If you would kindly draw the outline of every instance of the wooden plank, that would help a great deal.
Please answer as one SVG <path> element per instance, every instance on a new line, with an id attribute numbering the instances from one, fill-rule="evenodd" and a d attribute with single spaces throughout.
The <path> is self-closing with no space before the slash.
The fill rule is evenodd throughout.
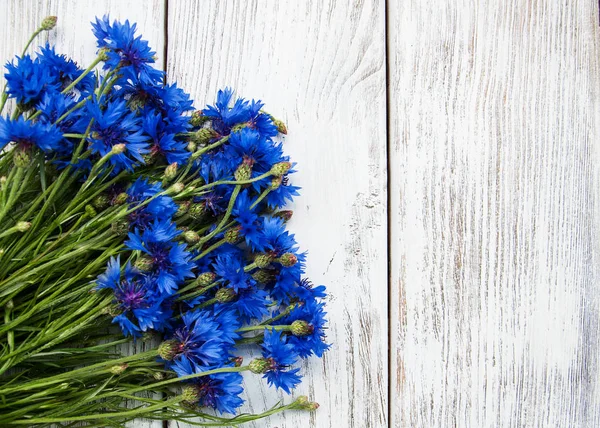
<path id="1" fill-rule="evenodd" d="M 165 17 L 165 7 L 164 0 L 153 0 L 145 3 L 133 0 L 98 0 L 90 1 L 64 0 L 60 1 L 2 0 L 5 24 L 0 27 L 0 60 L 2 65 L 13 59 L 15 55 L 20 55 L 28 39 L 46 16 L 54 15 L 58 17 L 57 27 L 49 32 L 42 33 L 29 50 L 29 54 L 35 52 L 38 46 L 48 41 L 51 45 L 55 45 L 57 53 L 63 53 L 77 61 L 80 66 L 85 68 L 96 58 L 96 43 L 89 24 L 96 16 L 101 17 L 109 12 L 111 19 L 129 20 L 138 24 L 138 31 L 150 44 L 157 53 L 157 68 L 163 69 L 163 56 L 165 41 L 164 27 Z M 162 428 L 162 421 L 153 421 L 137 420 L 127 426 Z M 123 349 L 129 354 L 146 350 L 143 344 L 132 344 Z"/>
<path id="2" fill-rule="evenodd" d="M 392 427 L 428 427 L 551 427 L 600 426 L 600 385 L 597 374 L 600 361 L 599 284 L 600 273 L 600 223 L 599 68 L 600 40 L 597 1 L 437 1 L 407 0 L 389 3 L 389 34 L 391 106 L 391 148 L 392 310 Z"/>
<path id="3" fill-rule="evenodd" d="M 327 284 L 331 293 L 329 308 L 331 350 L 323 360 L 311 359 L 303 367 L 305 379 L 294 395 L 307 394 L 322 405 L 315 414 L 292 412 L 250 425 L 256 427 L 387 427 L 387 308 L 386 193 L 384 19 L 383 1 L 247 1 L 194 2 L 169 0 L 167 73 L 191 93 L 200 109 L 207 102 L 213 102 L 217 90 L 227 85 L 235 87 L 240 95 L 263 99 L 268 111 L 286 121 L 290 132 L 284 148 L 299 165 L 293 181 L 304 188 L 294 207 L 295 214 L 291 226 L 303 248 L 309 251 L 308 272 L 315 284 Z M 276 403 L 281 396 L 258 377 L 246 376 L 246 411 L 261 411 Z"/>

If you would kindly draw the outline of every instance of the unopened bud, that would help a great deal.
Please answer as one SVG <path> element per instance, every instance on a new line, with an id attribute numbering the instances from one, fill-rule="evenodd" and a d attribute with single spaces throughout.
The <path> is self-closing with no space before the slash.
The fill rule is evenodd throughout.
<path id="1" fill-rule="evenodd" d="M 258 269 L 257 271 L 252 274 L 253 279 L 263 284 L 270 282 L 274 279 L 274 275 L 263 269 Z"/>
<path id="2" fill-rule="evenodd" d="M 116 155 L 124 153 L 126 150 L 126 145 L 122 143 L 118 144 L 114 144 L 116 145 L 112 146 L 111 153 L 114 155 Z"/>
<path id="3" fill-rule="evenodd" d="M 109 59 L 109 55 L 108 54 L 110 51 L 110 49 L 106 47 L 102 48 L 98 51 L 98 57 L 99 57 L 101 61 L 106 61 Z"/>
<path id="4" fill-rule="evenodd" d="M 272 166 L 271 170 L 270 171 L 272 175 L 277 176 L 282 176 L 286 174 L 290 169 L 292 165 L 291 164 L 290 162 L 279 162 Z"/>
<path id="5" fill-rule="evenodd" d="M 181 396 L 182 396 L 183 400 L 183 402 L 185 402 L 189 404 L 195 404 L 199 401 L 200 397 L 201 397 L 200 392 L 196 387 L 192 385 L 188 385 L 183 388 Z"/>
<path id="6" fill-rule="evenodd" d="M 278 262 L 285 267 L 290 267 L 294 266 L 297 262 L 298 260 L 296 255 L 292 253 L 285 253 L 279 257 Z"/>
<path id="7" fill-rule="evenodd" d="M 307 322 L 303 320 L 295 320 L 291 325 L 291 331 L 294 336 L 306 336 L 312 334 L 314 330 L 314 327 Z"/>
<path id="8" fill-rule="evenodd" d="M 182 192 L 184 190 L 185 186 L 183 183 L 179 182 L 175 183 L 169 188 L 169 193 L 173 194 L 177 194 Z"/>
<path id="9" fill-rule="evenodd" d="M 197 144 L 195 142 L 191 141 L 190 141 L 186 147 L 189 152 L 195 152 L 197 148 Z"/>
<path id="10" fill-rule="evenodd" d="M 129 224 L 127 220 L 123 219 L 119 219 L 117 220 L 111 224 L 111 231 L 117 236 L 126 236 L 129 230 Z"/>
<path id="11" fill-rule="evenodd" d="M 236 181 L 246 181 L 250 179 L 251 178 L 252 168 L 249 164 L 243 163 L 237 168 L 237 169 L 234 174 L 234 176 Z"/>
<path id="12" fill-rule="evenodd" d="M 160 372 L 158 371 L 153 373 L 153 378 L 156 380 L 163 380 L 164 378 L 165 377 L 163 372 Z"/>
<path id="13" fill-rule="evenodd" d="M 44 31 L 49 31 L 53 29 L 56 25 L 57 21 L 57 16 L 49 16 L 45 18 L 42 21 L 40 28 Z"/>
<path id="14" fill-rule="evenodd" d="M 15 228 L 20 232 L 24 232 L 30 229 L 31 225 L 31 223 L 26 221 L 20 221 L 16 223 Z"/>
<path id="15" fill-rule="evenodd" d="M 119 193 L 113 200 L 113 204 L 116 205 L 122 205 L 126 203 L 128 198 L 129 197 L 127 193 L 123 192 L 121 193 Z"/>
<path id="16" fill-rule="evenodd" d="M 273 261 L 273 257 L 267 254 L 260 254 L 258 255 L 257 255 L 254 261 L 257 267 L 261 269 L 266 267 Z"/>
<path id="17" fill-rule="evenodd" d="M 168 340 L 161 343 L 158 348 L 158 355 L 163 359 L 169 361 L 173 360 L 179 353 L 179 343 L 175 340 Z"/>
<path id="18" fill-rule="evenodd" d="M 191 140 L 200 145 L 204 145 L 206 144 L 213 138 L 217 135 L 215 131 L 211 129 L 207 128 L 202 128 L 192 134 L 191 139 Z"/>
<path id="19" fill-rule="evenodd" d="M 178 204 L 178 209 L 176 213 L 175 214 L 176 217 L 179 217 L 187 213 L 190 207 L 191 202 L 189 201 L 183 201 L 179 203 Z"/>
<path id="20" fill-rule="evenodd" d="M 266 373 L 271 365 L 271 364 L 267 359 L 263 358 L 256 358 L 249 363 L 249 370 L 254 373 L 257 374 L 261 374 Z"/>
<path id="21" fill-rule="evenodd" d="M 310 402 L 307 396 L 299 396 L 292 404 L 293 408 L 299 410 L 309 410 L 309 411 L 318 409 L 320 405 L 316 402 Z"/>
<path id="22" fill-rule="evenodd" d="M 142 272 L 146 272 L 150 271 L 153 267 L 154 265 L 153 261 L 150 257 L 146 256 L 140 256 L 134 263 L 134 267 L 140 271 Z"/>
<path id="23" fill-rule="evenodd" d="M 230 302 L 234 300 L 236 296 L 236 294 L 234 290 L 230 288 L 221 288 L 216 292 L 215 297 L 216 301 L 220 303 L 226 303 Z"/>
<path id="24" fill-rule="evenodd" d="M 289 221 L 292 217 L 293 215 L 293 211 L 291 210 L 283 210 L 278 212 L 273 215 L 275 217 L 280 218 L 285 222 Z"/>
<path id="25" fill-rule="evenodd" d="M 271 116 L 271 119 L 273 123 L 277 128 L 278 132 L 283 134 L 287 134 L 287 128 L 284 122 Z"/>
<path id="26" fill-rule="evenodd" d="M 93 207 L 99 210 L 103 210 L 107 208 L 110 204 L 110 198 L 106 195 L 98 195 L 92 202 Z"/>
<path id="27" fill-rule="evenodd" d="M 182 234 L 185 241 L 190 244 L 194 244 L 198 242 L 200 239 L 200 237 L 198 233 L 194 231 L 190 230 L 188 230 Z"/>
<path id="28" fill-rule="evenodd" d="M 208 286 L 213 283 L 216 278 L 216 274 L 212 272 L 205 272 L 198 276 L 196 280 L 198 284 L 202 287 L 204 287 Z"/>
<path id="29" fill-rule="evenodd" d="M 224 238 L 227 243 L 234 244 L 238 242 L 241 238 L 241 228 L 239 225 L 238 227 L 234 227 L 227 230 L 224 235 Z"/>
<path id="30" fill-rule="evenodd" d="M 199 127 L 203 125 L 205 123 L 210 120 L 210 118 L 204 115 L 202 111 L 198 110 L 193 113 L 190 119 L 189 123 L 194 127 Z"/>
<path id="31" fill-rule="evenodd" d="M 15 166 L 19 168 L 24 168 L 28 167 L 31 162 L 32 157 L 31 154 L 31 146 L 27 144 L 20 144 L 13 150 L 14 154 L 13 161 Z"/>
<path id="32" fill-rule="evenodd" d="M 164 177 L 166 180 L 170 180 L 174 179 L 177 173 L 178 166 L 179 165 L 175 162 L 169 165 L 165 168 Z"/>
<path id="33" fill-rule="evenodd" d="M 97 212 L 95 208 L 91 205 L 90 206 L 89 204 L 85 206 L 85 212 L 88 217 L 93 218 L 97 216 Z"/>
<path id="34" fill-rule="evenodd" d="M 276 190 L 281 186 L 283 179 L 282 175 L 277 177 L 275 177 L 271 180 L 270 187 L 271 190 Z"/>
<path id="35" fill-rule="evenodd" d="M 119 375 L 123 373 L 128 367 L 128 364 L 124 363 L 122 364 L 116 365 L 111 367 L 110 370 L 111 373 L 115 375 Z"/>
<path id="36" fill-rule="evenodd" d="M 196 204 L 191 204 L 188 211 L 189 216 L 194 219 L 197 220 L 201 219 L 204 216 L 205 212 L 205 206 L 202 204 L 198 204 L 194 203 Z"/>

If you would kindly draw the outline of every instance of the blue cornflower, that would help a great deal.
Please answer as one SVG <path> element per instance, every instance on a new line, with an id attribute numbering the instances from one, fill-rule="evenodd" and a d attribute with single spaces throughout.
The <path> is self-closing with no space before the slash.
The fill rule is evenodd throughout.
<path id="1" fill-rule="evenodd" d="M 192 380 L 190 384 L 197 399 L 197 404 L 202 407 L 209 407 L 218 410 L 221 414 L 226 413 L 235 414 L 236 410 L 243 404 L 243 400 L 239 396 L 243 391 L 242 383 L 243 379 L 239 373 L 231 372 L 233 373 L 222 373 L 204 376 Z M 215 367 L 199 367 L 190 363 L 188 359 L 183 359 L 174 363 L 172 368 L 180 377 L 200 373 Z"/>
<path id="2" fill-rule="evenodd" d="M 230 253 L 227 253 L 217 256 L 217 257 L 214 263 L 214 270 L 216 274 L 228 282 L 228 287 L 232 288 L 236 293 L 241 289 L 252 287 L 256 282 L 249 274 L 244 271 L 245 264 L 242 257 Z"/>
<path id="3" fill-rule="evenodd" d="M 157 286 L 160 291 L 166 295 L 171 295 L 185 279 L 193 276 L 192 271 L 193 266 L 190 253 L 186 251 L 186 245 L 173 242 L 173 239 L 181 233 L 176 228 L 175 224 L 168 221 L 160 222 L 156 221 L 142 232 L 136 228 L 134 232 L 129 233 L 129 238 L 125 243 L 128 249 L 141 251 L 148 256 L 152 264 L 151 273 L 156 279 Z"/>
<path id="4" fill-rule="evenodd" d="M 16 65 L 13 63 L 7 63 L 6 68 L 8 72 L 4 75 L 7 81 L 7 94 L 11 97 L 15 98 L 19 104 L 33 105 L 40 101 L 45 93 L 59 90 L 60 84 L 54 78 L 49 67 L 41 63 L 39 59 L 32 60 L 28 54 L 21 57 L 16 57 Z"/>
<path id="5" fill-rule="evenodd" d="M 277 136 L 279 132 L 276 126 L 269 115 L 260 111 L 264 105 L 260 100 L 256 101 L 252 99 L 250 106 L 250 117 L 248 122 L 248 126 L 253 129 L 255 129 L 259 132 L 261 136 L 266 137 L 270 137 Z"/>
<path id="6" fill-rule="evenodd" d="M 167 195 L 162 195 L 156 197 L 144 206 L 138 208 L 129 215 L 130 226 L 144 230 L 156 222 L 162 222 L 171 220 L 178 208 L 172 198 Z M 163 191 L 161 184 L 159 182 L 150 184 L 146 178 L 139 177 L 127 190 L 128 197 L 127 201 L 130 205 L 135 206 Z"/>
<path id="7" fill-rule="evenodd" d="M 150 154 L 163 156 L 169 164 L 176 163 L 179 165 L 185 165 L 192 154 L 186 149 L 187 145 L 185 142 L 176 140 L 175 134 L 167 132 L 165 128 L 166 124 L 158 113 L 150 112 L 143 117 L 143 130 L 150 138 Z"/>
<path id="8" fill-rule="evenodd" d="M 232 213 L 236 220 L 240 226 L 240 231 L 245 240 L 246 244 L 255 252 L 260 252 L 264 251 L 264 243 L 259 216 L 255 213 L 255 209 L 251 208 L 254 200 L 250 198 L 248 191 L 244 190 L 237 197 Z"/>
<path id="9" fill-rule="evenodd" d="M 131 67 L 140 80 L 147 82 L 159 82 L 163 76 L 163 72 L 155 69 L 150 65 L 154 63 L 155 52 L 151 50 L 147 41 L 141 39 L 141 36 L 135 37 L 136 28 L 136 24 L 130 24 L 127 19 L 123 24 L 115 20 L 111 25 L 109 17 L 105 15 L 101 20 L 96 17 L 96 23 L 92 22 L 93 33 L 97 39 L 97 44 L 98 48 L 108 48 L 108 59 L 105 63 L 104 69 L 113 69 L 117 67 L 125 68 Z"/>
<path id="10" fill-rule="evenodd" d="M 48 69 L 53 81 L 59 83 L 59 90 L 63 90 L 84 73 L 73 60 L 69 59 L 64 55 L 58 55 L 53 48 L 47 43 L 45 47 L 40 47 L 41 53 L 36 57 L 44 67 Z M 95 79 L 93 74 L 89 73 L 79 82 L 75 86 L 76 90 L 85 95 L 93 91 L 95 84 Z"/>
<path id="11" fill-rule="evenodd" d="M 184 361 L 188 360 L 192 367 L 197 367 L 217 365 L 221 364 L 229 359 L 229 353 L 232 348 L 232 344 L 227 341 L 227 336 L 224 337 L 221 324 L 212 311 L 204 310 L 190 311 L 182 315 L 182 325 L 174 331 L 173 335 L 169 342 L 171 347 L 169 356 L 173 363 L 180 366 L 188 364 Z"/>
<path id="12" fill-rule="evenodd" d="M 267 292 L 261 289 L 253 288 L 247 288 L 245 289 L 240 289 L 236 296 L 235 300 L 229 303 L 217 306 L 219 307 L 228 305 L 235 309 L 239 315 L 240 322 L 248 323 L 253 319 L 260 319 L 270 312 L 266 309 L 270 303 Z"/>
<path id="13" fill-rule="evenodd" d="M 324 299 L 327 295 L 326 288 L 324 285 L 314 286 L 311 281 L 306 278 L 303 278 L 294 289 L 290 291 L 293 295 L 297 297 L 300 301 L 305 302 L 314 302 L 318 299 Z"/>
<path id="14" fill-rule="evenodd" d="M 290 366 L 296 363 L 298 356 L 293 345 L 286 343 L 286 339 L 280 332 L 273 329 L 265 329 L 264 337 L 264 341 L 262 345 L 262 354 L 268 364 L 267 370 L 263 377 L 267 379 L 269 384 L 281 389 L 289 394 L 291 389 L 295 388 L 301 382 L 301 376 L 297 374 L 300 368 L 289 370 Z"/>
<path id="15" fill-rule="evenodd" d="M 282 153 L 281 143 L 275 143 L 261 135 L 258 131 L 248 128 L 243 128 L 242 131 L 231 133 L 228 144 L 224 147 L 225 156 L 232 162 L 232 166 L 236 167 L 243 162 L 243 163 L 252 167 L 252 178 L 269 171 L 274 164 L 289 160 Z M 254 188 L 257 190 L 270 184 L 271 178 L 266 178 L 254 184 Z"/>
<path id="16" fill-rule="evenodd" d="M 120 270 L 120 259 L 112 257 L 108 263 L 107 271 L 97 278 L 98 289 L 108 288 L 114 291 L 114 300 L 121 313 L 114 318 L 113 322 L 119 324 L 124 334 L 139 337 L 142 331 L 154 330 L 161 331 L 168 326 L 172 313 L 165 301 L 156 290 L 152 277 L 142 275 L 128 263 L 125 268 L 123 279 Z"/>
<path id="17" fill-rule="evenodd" d="M 325 342 L 325 328 L 327 321 L 325 317 L 326 313 L 324 310 L 325 303 L 314 300 L 308 300 L 302 305 L 296 306 L 289 315 L 281 320 L 282 323 L 291 325 L 295 321 L 300 320 L 308 323 L 308 334 L 298 336 L 294 335 L 288 336 L 288 343 L 292 345 L 301 358 L 306 358 L 314 354 L 318 357 L 322 357 L 323 353 L 331 346 Z"/>
<path id="18" fill-rule="evenodd" d="M 294 235 L 289 233 L 285 228 L 285 223 L 281 218 L 273 217 L 263 217 L 263 228 L 262 233 L 265 244 L 265 248 L 276 257 L 288 252 L 295 253 L 298 249 Z"/>
<path id="19" fill-rule="evenodd" d="M 62 138 L 62 134 L 58 128 L 52 125 L 36 122 L 29 121 L 21 117 L 15 120 L 11 120 L 0 117 L 0 150 L 4 148 L 7 144 L 11 142 L 28 147 L 35 146 L 45 152 L 50 152 L 59 149 Z"/>
<path id="20" fill-rule="evenodd" d="M 223 90 L 218 90 L 217 99 L 214 106 L 209 106 L 201 112 L 207 117 L 212 118 L 212 128 L 216 131 L 219 136 L 229 135 L 233 126 L 241 123 L 246 122 L 250 119 L 251 115 L 250 103 L 239 97 L 231 107 L 230 106 L 233 95 L 233 91 L 230 87 Z"/>
<path id="21" fill-rule="evenodd" d="M 94 120 L 89 138 L 92 153 L 98 153 L 103 156 L 109 153 L 114 145 L 123 143 L 126 147 L 126 152 L 111 156 L 110 163 L 115 167 L 115 172 L 119 172 L 124 169 L 132 172 L 135 163 L 144 164 L 143 155 L 149 153 L 147 138 L 141 131 L 139 118 L 127 109 L 125 101 L 119 100 L 109 102 L 105 109 L 95 100 L 87 103 L 87 111 Z"/>

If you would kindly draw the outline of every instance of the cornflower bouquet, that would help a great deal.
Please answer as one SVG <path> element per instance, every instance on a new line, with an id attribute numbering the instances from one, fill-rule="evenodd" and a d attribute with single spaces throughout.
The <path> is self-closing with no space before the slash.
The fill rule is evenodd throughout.
<path id="1" fill-rule="evenodd" d="M 174 84 L 167 84 L 165 73 L 153 68 L 154 52 L 136 32 L 136 24 L 97 18 L 92 27 L 98 46 L 97 58 L 85 70 L 47 44 L 31 56 L 25 53 L 37 34 L 55 28 L 56 17 L 48 17 L 30 39 L 21 56 L 6 65 L 6 84 L 0 100 L 0 112 L 9 105 L 12 115 L 0 117 L 0 263 L 0 303 L 4 321 L 0 328 L 0 425 L 85 424 L 89 426 L 119 426 L 138 417 L 184 421 L 205 426 L 236 425 L 288 409 L 313 410 L 319 406 L 304 396 L 257 414 L 236 414 L 243 402 L 242 371 L 261 375 L 269 384 L 288 393 L 302 381 L 296 363 L 313 355 L 321 357 L 329 346 L 325 340 L 324 286 L 314 286 L 304 276 L 305 255 L 285 226 L 292 212 L 281 208 L 299 192 L 288 180 L 294 166 L 283 152 L 280 136 L 287 132 L 283 123 L 264 111 L 262 102 L 235 98 L 230 88 L 218 92 L 214 105 L 195 111 L 189 96 Z M 258 348 L 263 355 L 244 364 L 242 356 L 248 347 Z M 127 355 L 122 351 L 128 342 L 142 343 L 147 350 Z"/>

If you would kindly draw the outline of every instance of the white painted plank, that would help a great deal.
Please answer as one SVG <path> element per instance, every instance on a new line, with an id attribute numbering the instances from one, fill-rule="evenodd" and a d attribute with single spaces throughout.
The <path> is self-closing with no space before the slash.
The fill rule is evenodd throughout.
<path id="1" fill-rule="evenodd" d="M 3 10 L 4 23 L 0 28 L 0 64 L 4 65 L 8 61 L 12 61 L 15 55 L 20 55 L 26 42 L 45 17 L 52 15 L 58 17 L 57 27 L 51 31 L 40 34 L 29 50 L 29 54 L 35 52 L 38 46 L 47 42 L 56 46 L 57 53 L 63 53 L 74 59 L 85 69 L 96 57 L 96 42 L 91 30 L 90 22 L 97 16 L 101 17 L 105 14 L 110 14 L 111 19 L 129 20 L 138 24 L 138 34 L 142 34 L 157 53 L 157 68 L 163 69 L 163 56 L 165 41 L 164 27 L 165 17 L 165 7 L 164 0 L 155 0 L 144 2 L 133 0 L 76 0 L 42 1 L 1 0 L 0 4 Z M 138 427 L 155 428 L 162 427 L 162 422 L 138 420 L 130 425 Z M 127 353 L 136 352 L 136 345 L 131 344 L 123 350 Z M 139 344 L 137 351 L 144 351 L 144 344 Z M 2 75 L 6 72 L 3 67 Z"/>
<path id="2" fill-rule="evenodd" d="M 600 427 L 600 385 L 597 369 L 600 361 L 600 327 L 599 318 L 600 236 L 599 53 L 600 42 L 597 1 L 406 1 L 389 3 L 392 148 L 391 152 L 392 276 L 392 427 Z"/>
<path id="3" fill-rule="evenodd" d="M 231 84 L 242 96 L 261 98 L 270 112 L 286 121 L 290 132 L 284 148 L 299 165 L 293 181 L 304 188 L 294 207 L 295 214 L 291 226 L 302 246 L 309 251 L 308 271 L 315 284 L 327 284 L 331 293 L 328 313 L 332 323 L 328 334 L 333 346 L 323 361 L 311 358 L 304 367 L 305 380 L 294 395 L 307 394 L 322 405 L 315 414 L 292 412 L 250 425 L 256 427 L 387 427 L 387 311 L 385 98 L 384 27 L 384 1 L 238 1 L 196 2 L 169 0 L 167 73 L 191 93 L 198 108 L 214 100 L 217 89 Z M 281 396 L 266 386 L 261 378 L 247 376 L 246 410 L 259 412 L 275 404 Z"/>

